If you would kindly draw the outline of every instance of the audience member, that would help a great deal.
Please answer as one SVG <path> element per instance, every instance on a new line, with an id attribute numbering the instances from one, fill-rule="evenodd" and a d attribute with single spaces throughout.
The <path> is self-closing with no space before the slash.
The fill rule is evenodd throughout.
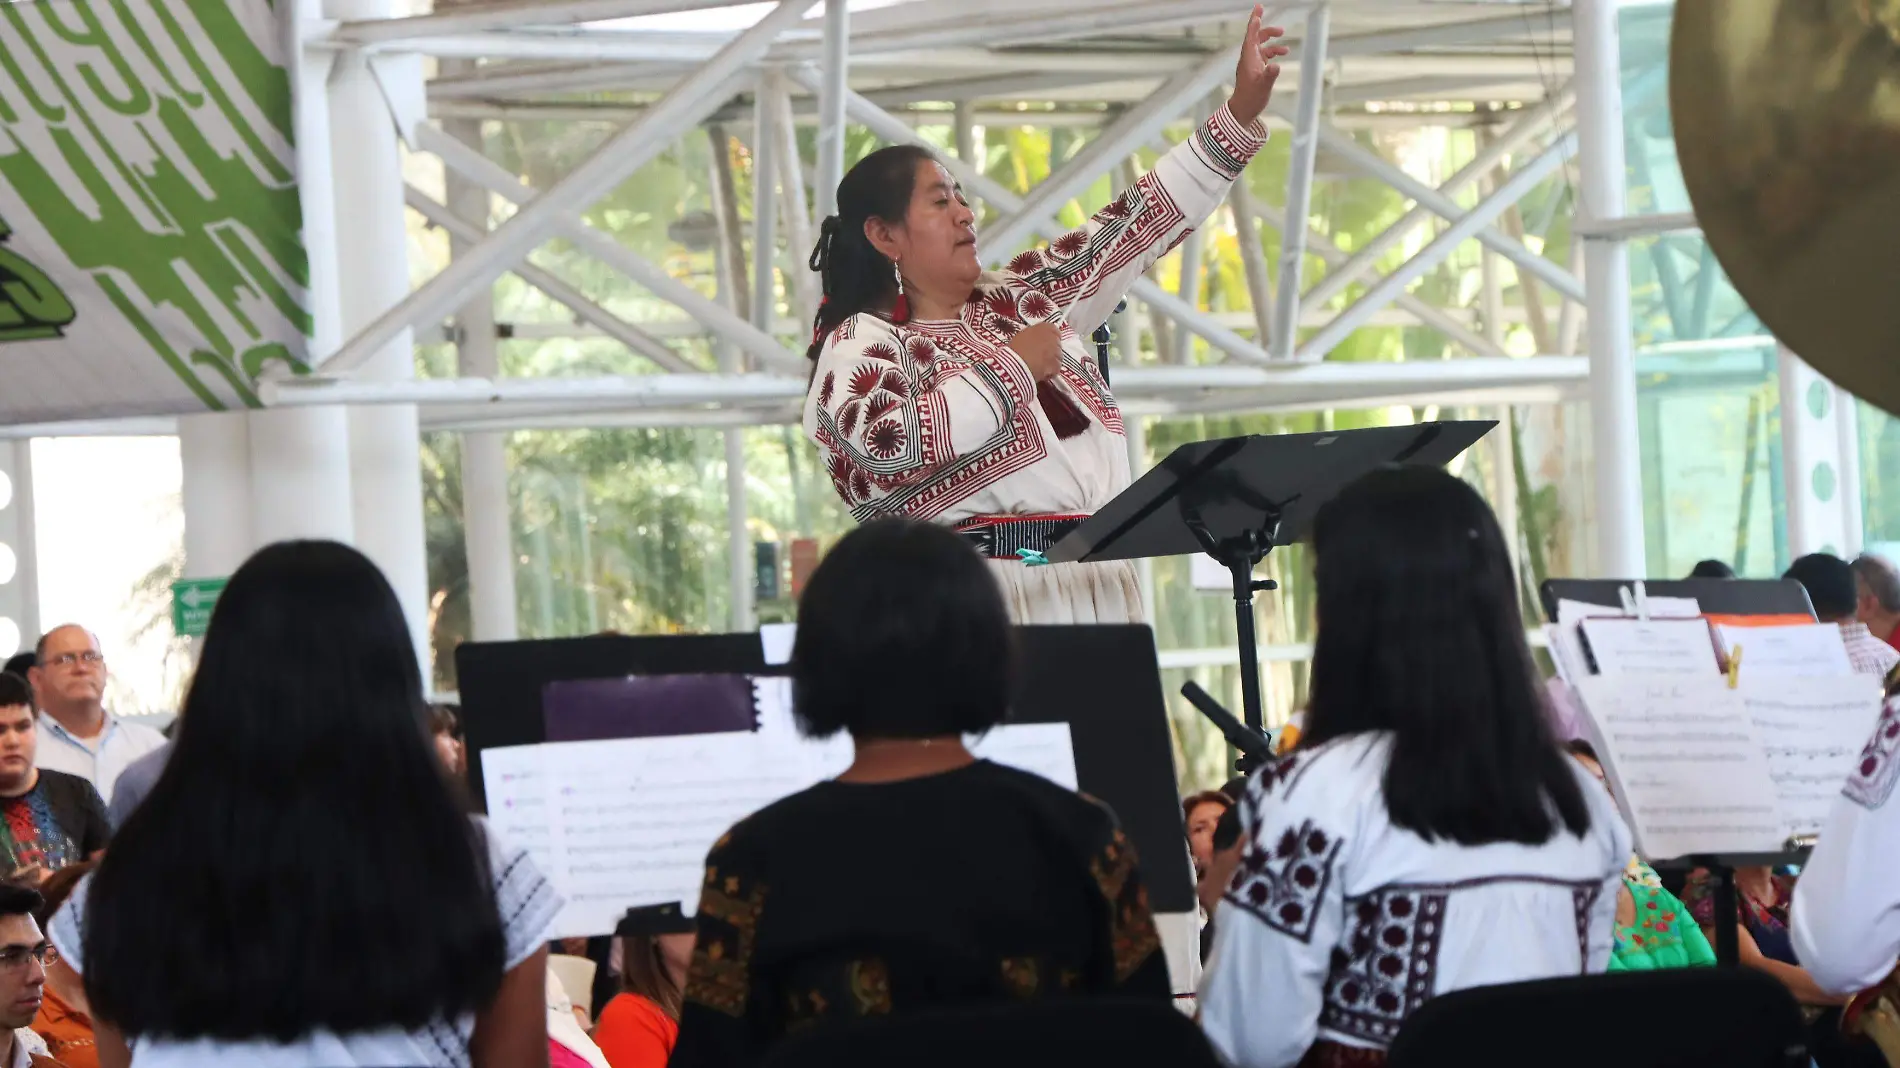
<path id="1" fill-rule="evenodd" d="M 1859 597 L 1856 574 L 1849 563 L 1831 554 L 1817 553 L 1797 558 L 1783 576 L 1799 582 L 1806 591 L 1820 623 L 1838 625 L 1855 672 L 1883 677 L 1900 662 L 1900 651 L 1872 634 L 1866 624 L 1858 620 Z"/>
<path id="2" fill-rule="evenodd" d="M 35 915 L 43 901 L 35 889 L 13 883 L 0 882 L 0 1066 L 7 1068 L 66 1068 L 47 1055 L 46 1045 L 29 1026 L 41 1008 L 47 977 L 47 966 L 57 955 L 46 941 Z"/>
<path id="3" fill-rule="evenodd" d="M 120 774 L 136 759 L 165 745 L 163 734 L 149 727 L 127 721 L 108 713 L 102 705 L 108 670 L 96 636 L 82 627 L 68 623 L 45 633 L 36 647 L 36 664 L 28 675 L 41 713 L 39 726 L 46 739 L 37 753 L 40 766 L 86 778 L 108 803 Z"/>
<path id="4" fill-rule="evenodd" d="M 46 960 L 44 999 L 31 1027 L 45 1044 L 49 1055 L 65 1068 L 101 1068 L 90 1007 L 81 977 L 56 953 L 51 953 Z M 66 902 L 74 886 L 95 867 L 95 862 L 86 861 L 65 868 L 48 877 L 39 889 L 44 900 L 34 916 L 44 931 L 50 927 L 53 917 Z"/>
<path id="5" fill-rule="evenodd" d="M 278 543 L 258 552 L 231 576 L 206 634 L 171 758 L 143 805 L 133 813 L 95 873 L 80 881 L 52 925 L 51 939 L 87 984 L 102 1063 L 124 1065 L 135 1042 L 140 1068 L 308 1068 L 549 1064 L 545 944 L 560 900 L 526 854 L 464 814 L 433 751 L 414 648 L 396 597 L 376 567 L 356 550 L 329 541 Z"/>
<path id="6" fill-rule="evenodd" d="M 1799 963 L 1789 929 L 1789 913 L 1795 885 L 1794 878 L 1775 874 L 1766 866 L 1736 869 L 1735 878 L 1739 916 L 1738 935 L 1741 965 L 1763 971 L 1781 981 L 1798 1002 L 1812 1010 L 1807 1014 L 1811 1020 L 1822 1007 L 1838 1006 L 1846 1000 L 1823 989 Z M 1681 898 L 1711 944 L 1717 939 L 1717 920 L 1714 908 L 1715 877 L 1700 870 L 1691 876 Z"/>
<path id="7" fill-rule="evenodd" d="M 1732 567 L 1723 561 L 1712 559 L 1706 559 L 1696 563 L 1687 578 L 1692 579 L 1709 579 L 1732 580 L 1738 577 Z"/>
<path id="8" fill-rule="evenodd" d="M 436 703 L 429 706 L 431 737 L 439 759 L 455 780 L 462 780 L 466 773 L 466 758 L 459 715 L 455 705 L 447 703 Z"/>
<path id="9" fill-rule="evenodd" d="M 173 743 L 168 739 L 162 746 L 134 760 L 119 776 L 113 788 L 111 800 L 107 807 L 109 821 L 114 831 L 122 827 L 133 811 L 142 804 L 161 775 L 170 757 Z"/>
<path id="10" fill-rule="evenodd" d="M 1203 962 L 1211 951 L 1219 903 L 1227 888 L 1231 885 L 1245 846 L 1240 808 L 1237 804 L 1223 813 L 1211 837 L 1212 854 L 1209 865 L 1197 874 L 1197 896 L 1201 911 L 1202 924 L 1200 951 Z"/>
<path id="11" fill-rule="evenodd" d="M 1254 777 L 1245 805 L 1250 841 L 1218 915 L 1212 963 L 1199 998 L 1202 1025 L 1219 1053 L 1238 1068 L 1318 1064 L 1376 1064 L 1409 1015 L 1430 998 L 1464 988 L 1604 970 L 1612 949 L 1615 894 L 1632 842 L 1610 799 L 1557 744 L 1542 710 L 1505 541 L 1492 513 L 1472 486 L 1435 467 L 1379 470 L 1352 483 L 1319 511 L 1312 534 L 1318 625 L 1305 736 L 1296 750 Z"/>
<path id="12" fill-rule="evenodd" d="M 1004 721 L 1017 677 L 1012 631 L 997 583 L 967 541 L 940 526 L 884 519 L 861 526 L 841 540 L 814 572 L 803 594 L 792 662 L 795 713 L 807 737 L 850 733 L 856 758 L 842 775 L 782 800 L 735 825 L 709 855 L 673 1068 L 751 1064 L 790 1030 L 950 1006 L 1103 994 L 1171 995 L 1167 967 L 1132 849 L 1106 807 L 1026 772 L 976 759 L 962 741 Z"/>
<path id="13" fill-rule="evenodd" d="M 36 750 L 40 744 L 38 725 L 31 706 L 31 691 L 24 678 L 0 672 L 0 862 L 5 866 L 0 878 L 33 886 L 61 867 L 95 856 L 106 845 L 111 833 L 103 804 L 89 782 L 77 776 L 36 766 Z"/>
<path id="14" fill-rule="evenodd" d="M 629 910 L 615 932 L 621 943 L 621 991 L 602 1009 L 594 1037 L 613 1068 L 665 1068 L 677 1040 L 682 997 L 694 948 L 694 919 L 685 916 L 677 904 Z"/>
<path id="15" fill-rule="evenodd" d="M 1707 966 L 1716 964 L 1716 954 L 1680 900 L 1666 889 L 1659 875 L 1636 855 L 1632 854 L 1617 892 L 1614 945 L 1608 971 L 1628 971 Z M 1572 740 L 1564 747 L 1608 792 L 1609 788 L 1600 759 L 1588 741 Z"/>
<path id="16" fill-rule="evenodd" d="M 1862 553 L 1851 563 L 1857 580 L 1857 619 L 1868 627 L 1873 635 L 1891 645 L 1900 647 L 1900 570 L 1885 558 L 1876 554 Z"/>
<path id="17" fill-rule="evenodd" d="M 1182 804 L 1187 837 L 1196 875 L 1205 872 L 1212 860 L 1214 831 L 1223 814 L 1233 807 L 1235 801 L 1223 791 L 1204 791 L 1184 799 Z"/>
<path id="18" fill-rule="evenodd" d="M 550 963 L 546 983 L 548 1049 L 550 1068 L 613 1068 L 593 1038 L 586 1032 L 584 1012 L 573 1003 L 560 978 Z"/>

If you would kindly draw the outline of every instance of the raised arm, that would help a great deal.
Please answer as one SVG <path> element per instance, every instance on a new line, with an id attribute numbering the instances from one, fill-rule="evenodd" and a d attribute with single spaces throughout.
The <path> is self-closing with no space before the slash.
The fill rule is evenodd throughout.
<path id="1" fill-rule="evenodd" d="M 1281 29 L 1261 26 L 1262 10 L 1255 6 L 1237 67 L 1234 93 L 1226 105 L 1123 194 L 1094 215 L 1082 229 L 1063 235 L 1043 250 L 1023 252 L 1011 262 L 1008 269 L 1052 298 L 1073 325 L 1084 332 L 1103 322 L 1137 279 L 1209 217 L 1269 137 L 1261 118 L 1280 70 L 1274 60 L 1288 51 L 1276 42 Z"/>
<path id="2" fill-rule="evenodd" d="M 1020 435 L 1038 433 L 1032 418 L 1022 418 L 1020 407 L 1035 402 L 1036 384 L 1027 363 L 1011 362 L 999 368 L 967 360 L 935 345 L 928 337 L 864 313 L 847 321 L 827 341 L 817 363 L 806 411 L 806 432 L 818 446 L 839 496 L 861 520 L 883 515 L 903 515 L 926 520 L 951 502 L 927 491 L 945 476 L 1012 443 Z"/>
<path id="3" fill-rule="evenodd" d="M 1854 993 L 1879 983 L 1900 961 L 1900 805 L 1893 797 L 1900 774 L 1900 699 L 1888 700 L 1840 798 L 1836 799 L 1826 826 L 1797 884 L 1791 909 L 1791 934 L 1797 958 L 1820 988 L 1834 994 Z"/>

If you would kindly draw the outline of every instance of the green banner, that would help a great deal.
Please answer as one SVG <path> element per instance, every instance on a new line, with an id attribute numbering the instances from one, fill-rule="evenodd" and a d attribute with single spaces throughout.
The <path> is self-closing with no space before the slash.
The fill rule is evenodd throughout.
<path id="1" fill-rule="evenodd" d="M 255 382 L 273 363 L 300 371 L 311 326 L 293 143 L 291 94 L 278 7 L 268 0 L 36 0 L 0 4 L 0 361 L 9 389 L 0 392 L 0 418 L 11 423 L 256 406 Z"/>

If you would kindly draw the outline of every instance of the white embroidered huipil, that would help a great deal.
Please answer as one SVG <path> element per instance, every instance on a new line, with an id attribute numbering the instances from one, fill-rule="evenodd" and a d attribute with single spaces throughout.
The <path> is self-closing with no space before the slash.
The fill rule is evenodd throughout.
<path id="1" fill-rule="evenodd" d="M 1880 983 L 1900 960 L 1900 804 L 1894 801 L 1896 780 L 1900 780 L 1900 699 L 1887 700 L 1870 738 L 1855 763 L 1796 886 L 1790 916 L 1791 937 L 1797 960 L 1823 989 L 1836 994 L 1856 993 Z"/>
<path id="2" fill-rule="evenodd" d="M 1589 807 L 1590 829 L 1580 838 L 1562 827 L 1541 847 L 1502 842 L 1469 848 L 1447 840 L 1429 842 L 1391 823 L 1381 791 L 1391 736 L 1372 733 L 1342 738 L 1290 756 L 1253 777 L 1242 806 L 1248 838 L 1241 864 L 1215 916 L 1214 945 L 1198 1000 L 1203 1029 L 1219 1053 L 1236 1068 L 1271 1068 L 1297 1064 L 1316 1041 L 1370 1049 L 1387 1048 L 1408 1015 L 1433 996 L 1463 988 L 1604 971 L 1611 954 L 1617 886 L 1631 851 L 1631 837 L 1607 792 L 1570 761 Z"/>
<path id="3" fill-rule="evenodd" d="M 841 497 L 860 521 L 899 515 L 956 527 L 996 516 L 1087 516 L 1107 503 L 1130 483 L 1130 467 L 1120 414 L 1084 337 L 1107 318 L 1132 284 L 1211 213 L 1268 136 L 1262 123 L 1243 125 L 1225 108 L 1079 231 L 1064 236 L 1044 251 L 1022 253 L 1002 272 L 985 272 L 958 320 L 893 323 L 868 312 L 851 317 L 830 334 L 821 351 L 804 411 L 804 427 Z M 1134 568 L 1127 562 L 1029 567 L 1013 559 L 993 562 L 1014 619 L 1027 623 L 1130 622 L 1142 618 Z M 1044 321 L 1059 324 L 1064 358 L 1052 384 L 1088 421 L 1082 433 L 1059 439 L 1045 412 L 1027 366 L 1008 345 L 1015 332 Z"/>

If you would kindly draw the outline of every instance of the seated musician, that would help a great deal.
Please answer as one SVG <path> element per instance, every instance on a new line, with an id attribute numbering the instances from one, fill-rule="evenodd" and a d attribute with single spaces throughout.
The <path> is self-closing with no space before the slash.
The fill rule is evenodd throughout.
<path id="1" fill-rule="evenodd" d="M 1504 538 L 1488 506 L 1470 485 L 1435 467 L 1379 470 L 1350 485 L 1319 513 L 1312 533 L 1319 625 L 1305 735 L 1291 754 L 1253 777 L 1245 803 L 1249 841 L 1217 916 L 1211 965 L 1200 994 L 1201 1023 L 1220 1055 L 1237 1067 L 1376 1065 L 1408 1016 L 1431 997 L 1463 988 L 1604 970 L 1610 957 L 1615 896 L 1633 842 L 1610 798 L 1560 749 L 1541 706 Z"/>

